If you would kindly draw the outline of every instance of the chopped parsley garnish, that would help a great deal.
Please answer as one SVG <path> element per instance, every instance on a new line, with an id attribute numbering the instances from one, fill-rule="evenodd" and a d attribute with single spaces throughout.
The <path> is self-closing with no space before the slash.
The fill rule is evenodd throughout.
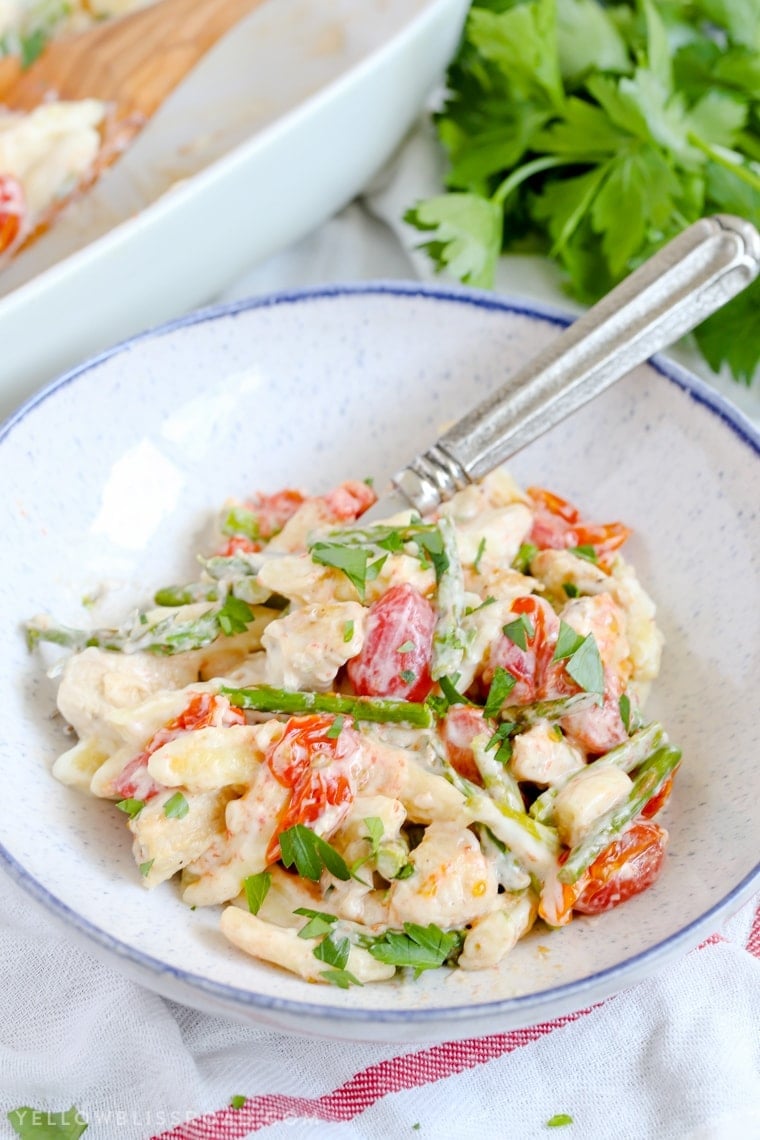
<path id="1" fill-rule="evenodd" d="M 485 717 L 496 717 L 500 711 L 507 697 L 516 684 L 516 678 L 501 666 L 496 666 L 483 711 Z"/>
<path id="2" fill-rule="evenodd" d="M 486 548 L 486 538 L 482 537 L 479 543 L 473 565 L 473 569 L 477 572 L 479 572 L 480 563 Z"/>
<path id="3" fill-rule="evenodd" d="M 88 1128 L 88 1124 L 83 1118 L 76 1105 L 63 1112 L 52 1112 L 27 1106 L 23 1106 L 7 1112 L 6 1116 L 15 1134 L 23 1140 L 78 1140 Z"/>
<path id="4" fill-rule="evenodd" d="M 581 594 L 579 588 L 573 583 L 568 581 L 568 582 L 563 583 L 562 587 L 567 597 L 572 599 L 577 597 Z"/>
<path id="5" fill-rule="evenodd" d="M 532 559 L 539 553 L 539 548 L 534 544 L 529 542 L 521 544 L 515 557 L 512 562 L 512 568 L 524 574 L 528 572 Z"/>
<path id="6" fill-rule="evenodd" d="M 271 886 L 271 872 L 264 871 L 247 877 L 243 882 L 243 887 L 249 911 L 254 915 L 258 914 Z"/>
<path id="7" fill-rule="evenodd" d="M 334 719 L 332 724 L 325 734 L 327 738 L 334 739 L 338 738 L 343 728 L 345 719 L 343 714 L 338 714 Z"/>
<path id="8" fill-rule="evenodd" d="M 230 594 L 216 616 L 220 629 L 228 636 L 245 632 L 249 624 L 253 621 L 254 615 L 250 605 L 238 598 Z"/>
<path id="9" fill-rule="evenodd" d="M 126 798 L 116 803 L 116 807 L 121 811 L 128 815 L 130 818 L 134 818 L 138 815 L 145 805 L 145 801 L 133 798 Z"/>
<path id="10" fill-rule="evenodd" d="M 503 633 L 519 648 L 525 652 L 527 649 L 527 641 L 533 638 L 535 633 L 534 625 L 528 616 L 524 614 L 520 614 L 516 620 L 503 626 Z"/>
<path id="11" fill-rule="evenodd" d="M 578 649 L 584 640 L 584 636 L 578 633 L 569 625 L 563 621 L 560 621 L 559 632 L 555 649 L 552 660 L 559 661 L 571 657 Z"/>
<path id="12" fill-rule="evenodd" d="M 573 1123 L 573 1117 L 565 1113 L 553 1115 L 546 1123 L 546 1126 L 550 1128 L 562 1127 Z"/>
<path id="13" fill-rule="evenodd" d="M 399 967 L 409 967 L 414 970 L 415 976 L 419 976 L 424 970 L 437 968 L 454 958 L 462 948 L 463 936 L 459 931 L 444 932 L 433 923 L 426 926 L 405 922 L 404 933 L 390 930 L 367 944 L 370 954 L 379 961 Z"/>
<path id="14" fill-rule="evenodd" d="M 340 970 L 346 967 L 350 951 L 350 942 L 347 936 L 338 936 L 333 929 L 329 934 L 326 935 L 318 945 L 314 947 L 313 953 L 316 958 L 328 965 Z"/>
<path id="15" fill-rule="evenodd" d="M 279 840 L 283 864 L 288 868 L 295 866 L 299 876 L 318 882 L 324 867 L 336 878 L 346 882 L 351 876 L 349 869 L 342 857 L 333 847 L 309 828 L 301 824 L 297 824 L 279 834 Z"/>
<path id="16" fill-rule="evenodd" d="M 189 805 L 187 800 L 181 792 L 175 792 L 165 803 L 163 809 L 163 813 L 166 818 L 171 818 L 182 819 L 189 813 Z"/>
<path id="17" fill-rule="evenodd" d="M 588 544 L 581 545 L 569 548 L 569 552 L 577 556 L 593 563 L 598 563 L 598 558 L 595 546 Z"/>
<path id="18" fill-rule="evenodd" d="M 578 647 L 567 660 L 566 671 L 572 678 L 584 691 L 604 695 L 604 671 L 596 640 L 591 632 L 582 641 Z"/>
<path id="19" fill-rule="evenodd" d="M 399 675 L 406 685 L 407 684 L 411 685 L 416 681 L 417 677 L 416 673 L 411 670 L 402 670 Z"/>
<path id="20" fill-rule="evenodd" d="M 384 827 L 382 819 L 378 815 L 364 818 L 364 823 L 367 828 L 367 835 L 364 837 L 370 844 L 372 856 L 377 856 L 379 845 L 384 833 Z"/>
<path id="21" fill-rule="evenodd" d="M 304 907 L 300 907 L 292 912 L 300 916 L 306 917 L 310 920 L 298 931 L 298 937 L 304 939 L 321 937 L 330 933 L 334 925 L 338 920 L 338 916 Z"/>
<path id="22" fill-rule="evenodd" d="M 472 703 L 469 699 L 457 690 L 456 684 L 459 679 L 459 674 L 452 676 L 443 676 L 438 679 L 438 683 L 446 700 L 446 707 L 456 704 L 463 704 L 467 705 Z"/>
<path id="23" fill-rule="evenodd" d="M 139 865 L 139 870 L 142 877 L 145 878 L 149 875 L 155 860 L 151 859 L 145 862 L 144 862 Z"/>
<path id="24" fill-rule="evenodd" d="M 414 872 L 415 868 L 413 863 L 409 862 L 403 865 L 394 877 L 395 880 L 403 880 L 411 876 Z"/>
<path id="25" fill-rule="evenodd" d="M 375 579 L 378 575 L 388 556 L 383 555 L 371 562 L 372 552 L 365 548 L 350 546 L 335 542 L 319 541 L 311 547 L 311 557 L 317 563 L 341 570 L 356 588 L 361 599 L 365 598 L 367 583 Z"/>
<path id="26" fill-rule="evenodd" d="M 232 506 L 221 521 L 221 529 L 223 534 L 230 536 L 242 536 L 254 542 L 258 541 L 262 538 L 258 516 L 249 509 L 242 506 Z"/>
<path id="27" fill-rule="evenodd" d="M 630 733 L 631 725 L 631 704 L 630 699 L 627 694 L 623 693 L 619 698 L 618 702 L 621 719 L 627 732 Z"/>
<path id="28" fill-rule="evenodd" d="M 411 640 L 407 640 L 398 646 L 396 652 L 401 654 L 411 652 L 415 647 L 415 643 Z"/>
<path id="29" fill-rule="evenodd" d="M 343 638 L 343 643 L 348 643 L 353 639 L 355 625 L 353 620 L 348 620 L 344 623 Z"/>
<path id="30" fill-rule="evenodd" d="M 320 976 L 328 982 L 337 986 L 343 989 L 347 989 L 352 985 L 357 985 L 361 986 L 364 984 L 349 971 L 344 969 L 329 969 L 321 972 Z"/>
<path id="31" fill-rule="evenodd" d="M 503 722 L 496 730 L 489 740 L 486 746 L 486 750 L 496 750 L 495 759 L 498 763 L 507 764 L 511 758 L 513 749 L 511 737 L 516 732 L 519 727 L 516 722 Z"/>
<path id="32" fill-rule="evenodd" d="M 243 1095 L 234 1095 L 230 1098 L 229 1105 L 230 1107 L 237 1110 L 241 1109 L 246 1103 L 247 1097 Z"/>

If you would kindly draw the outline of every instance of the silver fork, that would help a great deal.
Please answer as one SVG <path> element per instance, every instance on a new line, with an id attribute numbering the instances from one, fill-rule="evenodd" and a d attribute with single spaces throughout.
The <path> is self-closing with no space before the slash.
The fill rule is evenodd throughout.
<path id="1" fill-rule="evenodd" d="M 362 525 L 412 507 L 423 514 L 484 475 L 582 406 L 653 354 L 677 340 L 747 287 L 760 272 L 760 233 L 747 220 L 729 215 L 718 215 L 698 220 L 654 255 L 561 334 L 494 393 L 450 428 L 435 444 L 392 477 L 393 488 L 362 517 Z"/>

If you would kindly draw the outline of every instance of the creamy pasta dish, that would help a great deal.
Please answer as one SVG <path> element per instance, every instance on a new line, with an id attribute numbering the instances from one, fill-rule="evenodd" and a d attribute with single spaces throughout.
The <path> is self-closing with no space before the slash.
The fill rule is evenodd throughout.
<path id="1" fill-rule="evenodd" d="M 494 967 L 538 921 L 553 927 L 617 906 L 651 885 L 662 869 L 668 835 L 654 818 L 667 800 L 681 754 L 643 711 L 647 690 L 659 671 L 662 642 L 652 602 L 619 551 L 630 533 L 622 523 L 591 523 L 570 503 L 542 487 L 523 490 L 501 469 L 423 518 L 411 510 L 379 522 L 361 522 L 375 495 L 368 483 L 350 482 L 318 497 L 290 489 L 225 503 L 194 582 L 159 589 L 153 604 L 113 629 L 72 630 L 43 615 L 27 624 L 29 643 L 52 642 L 69 650 L 59 668 L 58 708 L 79 739 L 53 766 L 59 781 L 110 801 L 133 837 L 136 883 L 168 891 L 171 879 L 189 907 L 220 907 L 220 933 L 243 952 L 316 982 L 350 987 L 444 966 L 473 970 Z"/>

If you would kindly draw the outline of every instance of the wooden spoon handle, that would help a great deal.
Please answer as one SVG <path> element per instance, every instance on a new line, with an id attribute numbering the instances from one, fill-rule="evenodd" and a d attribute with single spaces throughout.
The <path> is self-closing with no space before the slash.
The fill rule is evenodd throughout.
<path id="1" fill-rule="evenodd" d="M 0 62 L 0 99 L 13 109 L 30 110 L 46 98 L 72 99 L 95 98 L 108 102 L 116 120 L 146 121 L 216 41 L 264 0 L 162 0 L 115 21 L 103 23 L 82 33 L 53 41 L 30 68 L 19 74 L 17 65 Z"/>

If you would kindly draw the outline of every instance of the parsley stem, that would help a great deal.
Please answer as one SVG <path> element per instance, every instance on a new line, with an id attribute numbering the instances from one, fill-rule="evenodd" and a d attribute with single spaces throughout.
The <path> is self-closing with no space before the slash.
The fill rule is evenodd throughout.
<path id="1" fill-rule="evenodd" d="M 259 711 L 294 715 L 320 712 L 352 715 L 356 720 L 383 723 L 403 723 L 422 728 L 430 727 L 433 721 L 433 714 L 425 704 L 382 698 L 366 698 L 334 693 L 292 692 L 263 685 L 241 689 L 223 686 L 220 691 L 229 697 L 240 708 Z"/>
<path id="2" fill-rule="evenodd" d="M 713 147 L 691 131 L 687 136 L 690 143 L 702 152 L 716 164 L 731 172 L 739 179 L 753 188 L 756 192 L 760 192 L 760 176 L 751 169 L 729 156 L 733 153 L 722 148 Z"/>
<path id="3" fill-rule="evenodd" d="M 519 167 L 500 183 L 491 198 L 492 203 L 501 206 L 513 191 L 520 185 L 534 175 L 548 169 L 569 165 L 570 161 L 565 157 L 551 155 L 536 159 Z M 573 158 L 573 164 L 576 165 L 584 160 Z"/>

